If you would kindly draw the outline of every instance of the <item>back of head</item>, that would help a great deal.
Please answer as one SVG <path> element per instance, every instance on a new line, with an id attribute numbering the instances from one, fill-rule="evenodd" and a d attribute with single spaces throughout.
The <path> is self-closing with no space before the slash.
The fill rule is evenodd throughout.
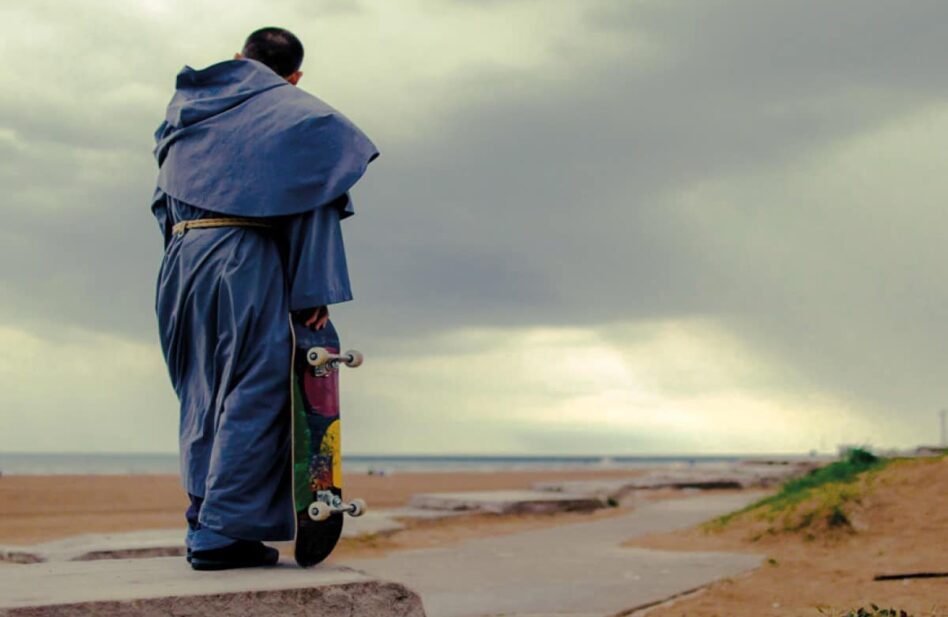
<path id="1" fill-rule="evenodd" d="M 250 34 L 245 43 L 241 53 L 244 57 L 258 61 L 266 65 L 280 76 L 285 78 L 299 70 L 303 59 L 303 45 L 294 34 L 285 29 L 274 27 L 266 27 L 257 30 Z"/>

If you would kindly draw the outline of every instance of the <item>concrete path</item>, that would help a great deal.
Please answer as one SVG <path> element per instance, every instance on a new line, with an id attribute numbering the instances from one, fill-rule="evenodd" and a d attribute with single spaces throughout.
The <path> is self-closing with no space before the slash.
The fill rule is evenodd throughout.
<path id="1" fill-rule="evenodd" d="M 348 560 L 344 564 L 379 578 L 400 582 L 421 594 L 428 617 L 479 617 L 489 615 L 611 615 L 651 604 L 760 566 L 761 556 L 720 553 L 689 553 L 620 548 L 622 542 L 636 536 L 685 528 L 739 508 L 760 497 L 759 493 L 704 496 L 650 503 L 627 515 L 585 523 L 577 523 L 506 536 L 469 541 L 454 547 L 395 552 L 381 559 Z"/>
<path id="2" fill-rule="evenodd" d="M 108 615 L 112 617 L 164 615 L 199 615 L 203 617 L 291 615 L 319 615 L 323 617 L 424 617 L 419 596 L 400 584 L 385 582 L 342 567 L 323 567 L 307 570 L 286 566 L 217 572 L 193 572 L 182 558 L 166 558 L 49 563 L 4 567 L 0 579 L 0 617 L 58 615 Z"/>

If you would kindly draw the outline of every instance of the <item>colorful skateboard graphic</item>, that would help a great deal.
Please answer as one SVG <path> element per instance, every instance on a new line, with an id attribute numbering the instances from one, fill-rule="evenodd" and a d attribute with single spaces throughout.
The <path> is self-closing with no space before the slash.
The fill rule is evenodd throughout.
<path id="1" fill-rule="evenodd" d="M 362 355 L 352 350 L 340 355 L 338 337 L 331 323 L 318 332 L 294 323 L 296 342 L 293 387 L 294 493 L 297 521 L 297 534 L 295 546 L 295 560 L 303 567 L 312 566 L 324 560 L 332 551 L 341 535 L 344 513 L 359 517 L 365 510 L 365 503 L 358 498 L 348 503 L 342 502 L 342 481 L 338 373 L 340 364 L 355 367 L 362 363 Z"/>

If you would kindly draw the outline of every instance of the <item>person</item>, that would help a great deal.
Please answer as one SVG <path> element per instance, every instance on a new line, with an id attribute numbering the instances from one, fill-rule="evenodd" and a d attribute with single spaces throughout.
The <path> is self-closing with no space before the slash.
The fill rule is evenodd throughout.
<path id="1" fill-rule="evenodd" d="M 163 235 L 165 249 L 157 281 L 156 308 L 161 346 L 180 405 L 179 445 L 182 482 L 191 502 L 186 514 L 188 558 L 193 569 L 210 570 L 275 564 L 279 553 L 262 542 L 293 540 L 297 520 L 292 498 L 290 383 L 294 321 L 312 329 L 331 328 L 327 306 L 352 299 L 339 221 L 354 213 L 349 191 L 379 152 L 367 136 L 342 114 L 296 86 L 302 76 L 303 45 L 286 29 L 269 27 L 252 32 L 235 58 L 197 71 L 186 65 L 176 77 L 176 91 L 155 134 L 158 177 L 151 208 Z"/>

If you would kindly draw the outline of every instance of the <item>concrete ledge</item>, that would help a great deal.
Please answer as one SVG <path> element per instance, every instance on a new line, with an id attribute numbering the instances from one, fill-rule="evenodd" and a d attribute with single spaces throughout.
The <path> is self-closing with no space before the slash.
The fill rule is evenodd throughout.
<path id="1" fill-rule="evenodd" d="M 88 560 L 180 556 L 185 554 L 183 526 L 178 528 L 103 534 L 84 534 L 41 544 L 17 546 L 0 546 L 0 562 L 25 564 L 60 561 L 84 561 Z M 342 538 L 353 538 L 365 535 L 389 534 L 404 529 L 405 525 L 399 519 L 447 517 L 456 514 L 452 512 L 401 508 L 397 509 L 370 510 L 360 517 L 355 518 L 347 517 L 344 524 Z"/>
<path id="2" fill-rule="evenodd" d="M 15 564 L 27 564 L 40 563 L 46 560 L 42 556 L 38 555 L 33 546 L 14 547 L 0 546 L 0 565 Z"/>
<path id="3" fill-rule="evenodd" d="M 428 520 L 434 520 L 458 516 L 464 513 L 459 511 L 436 510 L 408 507 L 399 508 L 384 510 L 384 514 L 389 517 L 398 520 L 415 520 L 419 519 Z"/>
<path id="4" fill-rule="evenodd" d="M 0 616 L 95 615 L 126 616 L 179 615 L 216 617 L 221 616 L 318 615 L 322 617 L 349 617 L 354 615 L 369 617 L 424 617 L 420 596 L 402 585 L 381 581 L 347 568 L 323 566 L 306 570 L 287 565 L 277 567 L 213 572 L 193 572 L 182 558 L 143 559 L 35 564 L 4 568 L 0 583 Z"/>
<path id="5" fill-rule="evenodd" d="M 414 495 L 409 505 L 414 508 L 455 511 L 469 511 L 502 514 L 555 512 L 562 511 L 586 511 L 598 509 L 605 506 L 600 499 L 586 495 L 532 491 L 489 491 L 481 492 L 437 493 Z"/>
<path id="6" fill-rule="evenodd" d="M 0 561 L 15 563 L 37 563 L 57 561 L 79 561 L 86 560 L 181 556 L 185 554 L 183 530 L 176 529 L 148 530 L 123 533 L 97 534 L 83 534 L 59 540 L 34 545 L 16 546 L 0 546 Z"/>
<path id="7" fill-rule="evenodd" d="M 533 484 L 533 489 L 539 491 L 564 492 L 576 495 L 586 495 L 606 499 L 610 498 L 619 500 L 636 491 L 667 488 L 680 489 L 744 489 L 754 487 L 771 487 L 792 478 L 801 476 L 815 468 L 818 464 L 807 462 L 803 463 L 772 464 L 750 463 L 731 464 L 719 467 L 668 469 L 655 470 L 642 475 L 625 478 L 581 481 L 545 482 Z"/>
<path id="8" fill-rule="evenodd" d="M 639 476 L 630 478 L 602 479 L 582 481 L 574 480 L 569 481 L 541 482 L 533 484 L 533 489 L 541 492 L 564 493 L 589 496 L 605 501 L 612 499 L 620 501 L 640 487 L 636 484 L 641 480 Z"/>

